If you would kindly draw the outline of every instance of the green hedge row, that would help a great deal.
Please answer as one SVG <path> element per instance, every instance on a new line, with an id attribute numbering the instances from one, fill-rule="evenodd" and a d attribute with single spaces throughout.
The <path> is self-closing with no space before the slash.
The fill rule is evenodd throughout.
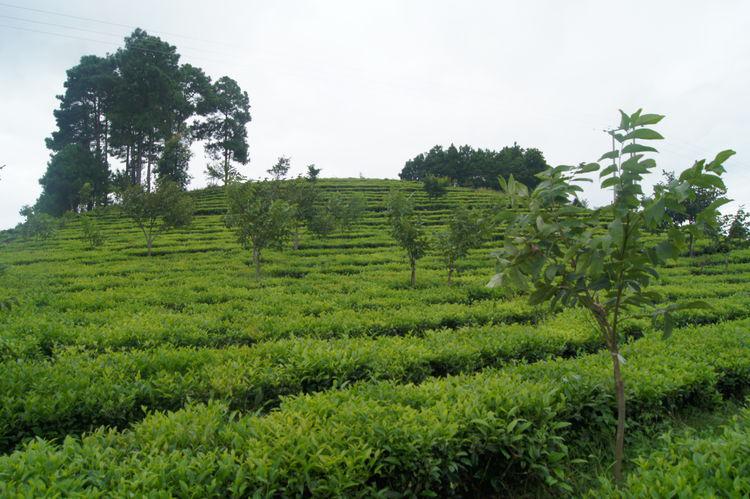
<path id="1" fill-rule="evenodd" d="M 125 310 L 106 310 L 94 315 L 96 320 L 102 322 L 84 326 L 77 324 L 73 316 L 81 313 L 72 311 L 63 316 L 56 314 L 46 317 L 39 317 L 29 314 L 14 319 L 0 335 L 0 360 L 51 355 L 62 347 L 71 346 L 99 351 L 110 349 L 153 348 L 161 345 L 215 347 L 255 343 L 293 337 L 335 338 L 359 336 L 379 336 L 417 334 L 430 329 L 453 328 L 462 326 L 536 321 L 544 316 L 544 310 L 528 305 L 526 301 L 521 299 L 504 302 L 481 301 L 471 306 L 460 304 L 411 305 L 396 309 L 374 310 L 338 309 L 317 315 L 290 315 L 282 307 L 276 315 L 253 314 L 249 311 L 240 311 L 230 304 L 206 304 L 189 314 L 155 309 L 129 313 Z"/>
<path id="2" fill-rule="evenodd" d="M 318 496 L 467 495 L 529 493 L 524 488 L 545 486 L 547 493 L 564 490 L 566 464 L 572 457 L 566 442 L 580 438 L 581 431 L 610 433 L 613 414 L 611 362 L 606 352 L 569 360 L 547 361 L 476 374 L 432 380 L 419 385 L 400 385 L 389 382 L 359 384 L 348 389 L 290 398 L 268 416 L 239 416 L 220 404 L 192 407 L 173 413 L 156 413 L 125 432 L 101 429 L 81 439 L 67 438 L 59 445 L 39 440 L 0 460 L 0 495 L 65 495 L 88 494 L 223 496 L 314 495 Z M 623 348 L 631 424 L 665 414 L 665 409 L 714 404 L 722 391 L 750 384 L 750 320 L 676 332 L 668 342 L 649 336 Z"/>
<path id="3" fill-rule="evenodd" d="M 700 498 L 732 497 L 741 498 L 750 496 L 750 408 L 746 408 L 725 427 L 719 436 L 701 438 L 689 435 L 676 438 L 668 434 L 663 437 L 663 449 L 635 460 L 636 469 L 629 474 L 623 487 L 618 489 L 608 480 L 600 488 L 589 493 L 589 497 L 619 497 Z"/>
<path id="4" fill-rule="evenodd" d="M 62 437 L 101 425 L 123 426 L 143 418 L 145 410 L 174 410 L 191 401 L 225 400 L 232 409 L 253 410 L 276 404 L 280 396 L 324 390 L 362 380 L 394 380 L 402 382 L 419 382 L 429 377 L 471 372 L 490 366 L 498 366 L 513 360 L 535 361 L 552 356 L 569 356 L 592 351 L 600 347 L 599 335 L 579 310 L 570 310 L 536 327 L 515 325 L 428 331 L 422 337 L 352 338 L 336 340 L 295 339 L 261 343 L 252 347 L 231 347 L 223 350 L 158 348 L 147 351 L 116 352 L 99 355 L 69 351 L 50 361 L 19 361 L 0 364 L 0 448 L 7 449 L 28 436 Z"/>

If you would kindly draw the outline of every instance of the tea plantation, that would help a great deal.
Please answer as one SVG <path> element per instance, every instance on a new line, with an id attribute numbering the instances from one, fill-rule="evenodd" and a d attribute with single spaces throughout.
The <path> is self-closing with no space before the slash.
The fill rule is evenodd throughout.
<path id="1" fill-rule="evenodd" d="M 72 217 L 48 240 L 25 239 L 6 232 L 0 259 L 6 267 L 2 292 L 14 304 L 0 315 L 0 486 L 1 497 L 82 496 L 226 497 L 231 496 L 550 496 L 749 496 L 750 418 L 744 399 L 750 380 L 750 250 L 732 251 L 726 263 L 723 254 L 683 257 L 662 272 L 658 290 L 672 302 L 704 300 L 713 307 L 676 312 L 673 336 L 664 340 L 643 317 L 626 321 L 627 341 L 622 349 L 628 406 L 626 482 L 619 489 L 608 481 L 615 409 L 610 357 L 592 320 L 584 310 L 532 307 L 525 296 L 485 287 L 495 268 L 490 252 L 501 243 L 502 225 L 483 247 L 472 251 L 449 286 L 441 259 L 430 253 L 417 264 L 417 286 L 409 286 L 409 264 L 389 234 L 383 200 L 391 188 L 411 192 L 424 223 L 438 231 L 455 204 L 502 211 L 496 191 L 449 188 L 447 196 L 430 200 L 417 183 L 382 180 L 318 180 L 323 192 L 360 192 L 367 197 L 367 214 L 350 230 L 321 239 L 304 233 L 298 248 L 264 253 L 263 279 L 256 279 L 248 254 L 225 225 L 226 199 L 221 188 L 193 191 L 196 213 L 192 225 L 160 235 L 149 258 L 141 232 L 114 207 L 97 215 L 105 243 L 91 250 L 81 239 L 81 221 Z"/>

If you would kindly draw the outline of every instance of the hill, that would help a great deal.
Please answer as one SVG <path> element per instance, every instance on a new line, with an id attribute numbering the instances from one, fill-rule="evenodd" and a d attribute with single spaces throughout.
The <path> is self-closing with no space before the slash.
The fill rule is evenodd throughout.
<path id="1" fill-rule="evenodd" d="M 80 221 L 70 220 L 48 241 L 13 240 L 4 245 L 0 262 L 9 265 L 3 291 L 19 303 L 0 317 L 0 448 L 0 494 L 149 493 L 159 490 L 178 496 L 307 495 L 441 494 L 450 495 L 581 493 L 601 471 L 575 463 L 593 452 L 606 453 L 613 408 L 610 367 L 595 328 L 581 310 L 554 311 L 530 306 L 524 297 L 485 287 L 495 265 L 489 252 L 500 243 L 502 232 L 463 262 L 454 285 L 448 286 L 444 267 L 433 254 L 419 262 L 417 287 L 408 286 L 408 263 L 387 232 L 383 198 L 392 187 L 412 192 L 425 223 L 438 231 L 454 204 L 488 208 L 500 204 L 496 191 L 450 188 L 445 198 L 427 199 L 418 183 L 385 180 L 327 179 L 318 182 L 322 190 L 364 193 L 369 209 L 352 231 L 321 239 L 305 234 L 298 248 L 267 253 L 263 280 L 254 279 L 249 252 L 240 247 L 222 219 L 226 207 L 222 189 L 195 190 L 196 217 L 191 227 L 160 236 L 149 259 L 139 230 L 112 209 L 99 218 L 106 244 L 91 250 L 80 239 Z M 750 387 L 750 284 L 750 251 L 736 251 L 725 268 L 723 256 L 684 258 L 663 271 L 659 290 L 672 301 L 708 300 L 714 308 L 677 313 L 678 330 L 667 343 L 652 333 L 649 322 L 633 317 L 626 328 L 632 340 L 624 349 L 630 415 L 633 427 L 648 436 L 671 426 L 680 414 L 716 411 Z M 639 452 L 650 453 L 657 444 L 647 437 Z"/>

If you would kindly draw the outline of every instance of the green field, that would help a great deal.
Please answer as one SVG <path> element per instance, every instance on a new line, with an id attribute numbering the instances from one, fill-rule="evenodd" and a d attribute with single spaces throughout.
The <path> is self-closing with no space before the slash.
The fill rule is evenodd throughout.
<path id="1" fill-rule="evenodd" d="M 445 268 L 433 254 L 419 261 L 416 287 L 410 287 L 407 259 L 388 234 L 383 199 L 392 187 L 412 191 L 425 224 L 439 231 L 455 204 L 501 210 L 495 191 L 451 188 L 445 198 L 428 199 L 417 183 L 382 180 L 320 180 L 322 190 L 365 193 L 369 210 L 351 231 L 321 239 L 305 234 L 298 249 L 264 253 L 264 278 L 256 280 L 246 251 L 224 225 L 225 201 L 222 189 L 195 190 L 196 216 L 191 227 L 163 234 L 155 243 L 153 257 L 147 257 L 142 234 L 113 208 L 99 215 L 106 243 L 92 250 L 81 240 L 80 221 L 71 219 L 50 240 L 36 241 L 5 236 L 0 262 L 7 265 L 2 293 L 18 302 L 0 318 L 0 496 L 141 495 L 168 496 L 449 496 L 644 495 L 656 489 L 659 497 L 686 489 L 704 497 L 723 490 L 738 497 L 750 494 L 747 477 L 749 418 L 744 399 L 750 380 L 750 250 L 734 251 L 725 266 L 723 254 L 682 258 L 663 270 L 657 288 L 671 301 L 706 300 L 713 308 L 677 312 L 674 336 L 664 341 L 643 318 L 628 321 L 624 373 L 628 402 L 627 486 L 617 492 L 608 482 L 614 415 L 611 362 L 594 325 L 583 309 L 557 311 L 529 306 L 526 298 L 485 287 L 495 268 L 490 252 L 501 243 L 503 229 L 462 263 L 453 285 L 447 285 Z M 713 482 L 702 478 L 719 460 L 722 469 Z"/>

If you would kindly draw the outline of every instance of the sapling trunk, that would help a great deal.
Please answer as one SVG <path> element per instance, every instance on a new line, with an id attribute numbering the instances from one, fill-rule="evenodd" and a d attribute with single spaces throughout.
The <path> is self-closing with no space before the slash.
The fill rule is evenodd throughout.
<path id="1" fill-rule="evenodd" d="M 261 254 L 259 248 L 253 248 L 252 256 L 255 273 L 256 278 L 259 278 L 261 274 Z"/>
<path id="2" fill-rule="evenodd" d="M 615 385 L 615 389 L 617 409 L 617 424 L 615 446 L 614 478 L 617 484 L 622 483 L 622 467 L 624 455 L 624 441 L 626 408 L 626 404 L 624 386 L 620 365 L 620 355 L 616 343 L 612 348 L 610 348 L 613 364 L 613 373 Z"/>
<path id="3" fill-rule="evenodd" d="M 416 260 L 412 258 L 410 260 L 411 271 L 411 275 L 410 282 L 413 288 L 416 284 Z"/>
<path id="4" fill-rule="evenodd" d="M 149 257 L 152 256 L 152 238 L 148 237 L 147 238 L 147 253 Z"/>
<path id="5" fill-rule="evenodd" d="M 449 266 L 448 273 L 448 277 L 447 281 L 450 286 L 452 283 L 452 275 L 454 271 L 454 267 L 453 266 Z"/>

